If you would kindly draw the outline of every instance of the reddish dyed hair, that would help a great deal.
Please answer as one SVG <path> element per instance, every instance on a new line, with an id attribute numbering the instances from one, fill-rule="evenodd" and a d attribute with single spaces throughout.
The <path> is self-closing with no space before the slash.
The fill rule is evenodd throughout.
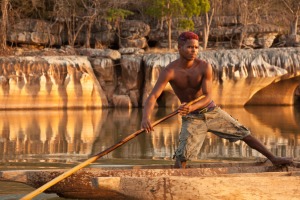
<path id="1" fill-rule="evenodd" d="M 199 39 L 198 35 L 193 32 L 191 32 L 187 31 L 189 32 L 184 32 L 180 34 L 178 38 L 178 42 L 186 42 L 187 40 L 194 39 L 199 41 Z"/>

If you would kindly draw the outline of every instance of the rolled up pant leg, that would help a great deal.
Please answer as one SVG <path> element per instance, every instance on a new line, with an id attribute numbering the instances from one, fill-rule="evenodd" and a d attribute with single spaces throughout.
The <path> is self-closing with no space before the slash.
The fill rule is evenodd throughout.
<path id="1" fill-rule="evenodd" d="M 198 117 L 190 116 L 189 115 L 185 117 L 182 117 L 182 124 L 181 131 L 179 137 L 179 144 L 174 156 L 178 160 L 182 162 L 184 162 L 188 160 L 196 160 L 207 134 L 207 127 L 204 120 L 203 115 L 202 117 Z"/>
<path id="2" fill-rule="evenodd" d="M 247 136 L 251 134 L 250 130 L 243 125 L 225 111 L 218 107 L 213 110 L 213 111 L 205 113 L 205 121 L 209 132 L 211 132 L 218 136 L 222 138 L 227 139 L 231 142 L 236 142 L 234 141 L 240 140 Z"/>

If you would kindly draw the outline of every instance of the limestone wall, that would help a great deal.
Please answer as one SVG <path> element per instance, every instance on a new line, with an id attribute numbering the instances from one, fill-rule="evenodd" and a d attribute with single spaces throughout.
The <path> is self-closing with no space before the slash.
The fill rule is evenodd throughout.
<path id="1" fill-rule="evenodd" d="M 0 78 L 1 82 L 0 95 L 0 109 L 55 109 L 78 108 L 87 108 L 107 106 L 107 100 L 99 83 L 96 78 L 90 63 L 86 57 L 77 57 L 73 56 L 59 57 L 46 56 L 48 57 L 4 57 L 0 58 Z"/>
<path id="2" fill-rule="evenodd" d="M 141 107 L 154 86 L 161 70 L 178 57 L 177 53 L 152 54 L 140 52 L 133 49 L 118 51 L 109 49 L 105 50 L 83 49 L 76 52 L 83 56 L 32 56 L 0 57 L 0 109 L 41 109 L 82 108 L 123 107 L 127 108 L 136 107 Z M 280 105 L 293 105 L 300 85 L 300 48 L 281 48 L 279 49 L 249 50 L 225 50 L 200 52 L 198 57 L 211 63 L 214 71 L 213 86 L 213 98 L 217 104 L 227 106 L 243 106 L 247 104 Z M 177 107 L 179 103 L 170 86 L 168 84 L 156 105 L 160 106 Z"/>
<path id="3" fill-rule="evenodd" d="M 210 29 L 210 33 L 208 43 L 209 48 L 229 49 L 236 48 L 258 48 L 281 47 L 285 47 L 289 46 L 294 47 L 299 46 L 300 42 L 300 34 L 294 38 L 287 36 L 284 30 L 277 25 L 272 25 L 268 23 L 260 24 L 255 23 L 246 25 L 241 23 L 237 16 L 215 16 Z M 168 48 L 168 26 L 164 23 L 161 27 L 139 20 L 134 19 L 132 20 L 123 20 L 120 24 L 120 33 L 117 33 L 114 25 L 104 20 L 97 21 L 93 24 L 89 43 L 97 49 L 112 48 L 138 48 L 145 49 L 149 47 L 164 48 Z M 74 38 L 68 34 L 68 30 L 63 22 L 57 21 L 55 23 L 48 21 L 36 19 L 20 19 L 8 27 L 7 42 L 17 45 L 48 46 L 46 47 L 58 46 L 62 47 L 66 44 L 74 45 L 69 43 Z M 174 19 L 172 24 L 172 46 L 176 49 L 178 36 L 182 31 L 178 30 L 178 20 Z M 86 28 L 83 28 L 78 34 L 73 44 L 83 47 L 86 42 L 87 36 Z M 201 37 L 203 34 L 203 19 L 200 17 L 193 18 L 195 25 L 195 32 Z"/>

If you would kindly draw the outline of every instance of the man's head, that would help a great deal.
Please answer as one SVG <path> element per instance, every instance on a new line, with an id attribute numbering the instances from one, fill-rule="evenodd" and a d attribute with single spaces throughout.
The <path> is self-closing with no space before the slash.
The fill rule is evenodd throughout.
<path id="1" fill-rule="evenodd" d="M 183 32 L 178 38 L 178 47 L 179 53 L 181 57 L 187 60 L 192 60 L 196 58 L 199 50 L 199 36 L 192 32 Z"/>
<path id="2" fill-rule="evenodd" d="M 179 46 L 183 46 L 184 44 L 187 40 L 192 40 L 190 39 L 198 40 L 199 42 L 199 38 L 198 35 L 192 32 L 186 31 L 188 32 L 184 32 L 179 35 L 178 40 L 178 44 Z"/>

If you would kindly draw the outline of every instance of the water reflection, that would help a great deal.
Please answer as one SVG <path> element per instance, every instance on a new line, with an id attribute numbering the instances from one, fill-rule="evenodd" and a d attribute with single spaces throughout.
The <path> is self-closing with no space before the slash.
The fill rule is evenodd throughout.
<path id="1" fill-rule="evenodd" d="M 72 162 L 78 162 L 102 151 L 121 140 L 128 135 L 140 129 L 141 109 L 99 109 L 95 110 L 80 110 L 56 111 L 52 110 L 24 111 L 0 111 L 0 162 L 57 162 L 61 163 Z M 248 107 L 246 108 L 223 108 L 227 111 L 251 130 L 255 136 L 265 144 L 275 154 L 281 156 L 292 156 L 299 160 L 300 158 L 300 109 L 296 107 Z M 180 125 L 181 121 L 180 116 L 175 116 L 170 119 L 158 125 L 152 134 L 142 134 L 122 146 L 104 157 L 108 159 L 171 159 L 177 144 Z M 198 158 L 220 159 L 237 158 L 244 158 L 262 156 L 257 152 L 249 148 L 242 142 L 230 143 L 209 133 Z M 158 109 L 153 115 L 153 119 L 158 119 L 170 113 L 171 109 Z"/>

